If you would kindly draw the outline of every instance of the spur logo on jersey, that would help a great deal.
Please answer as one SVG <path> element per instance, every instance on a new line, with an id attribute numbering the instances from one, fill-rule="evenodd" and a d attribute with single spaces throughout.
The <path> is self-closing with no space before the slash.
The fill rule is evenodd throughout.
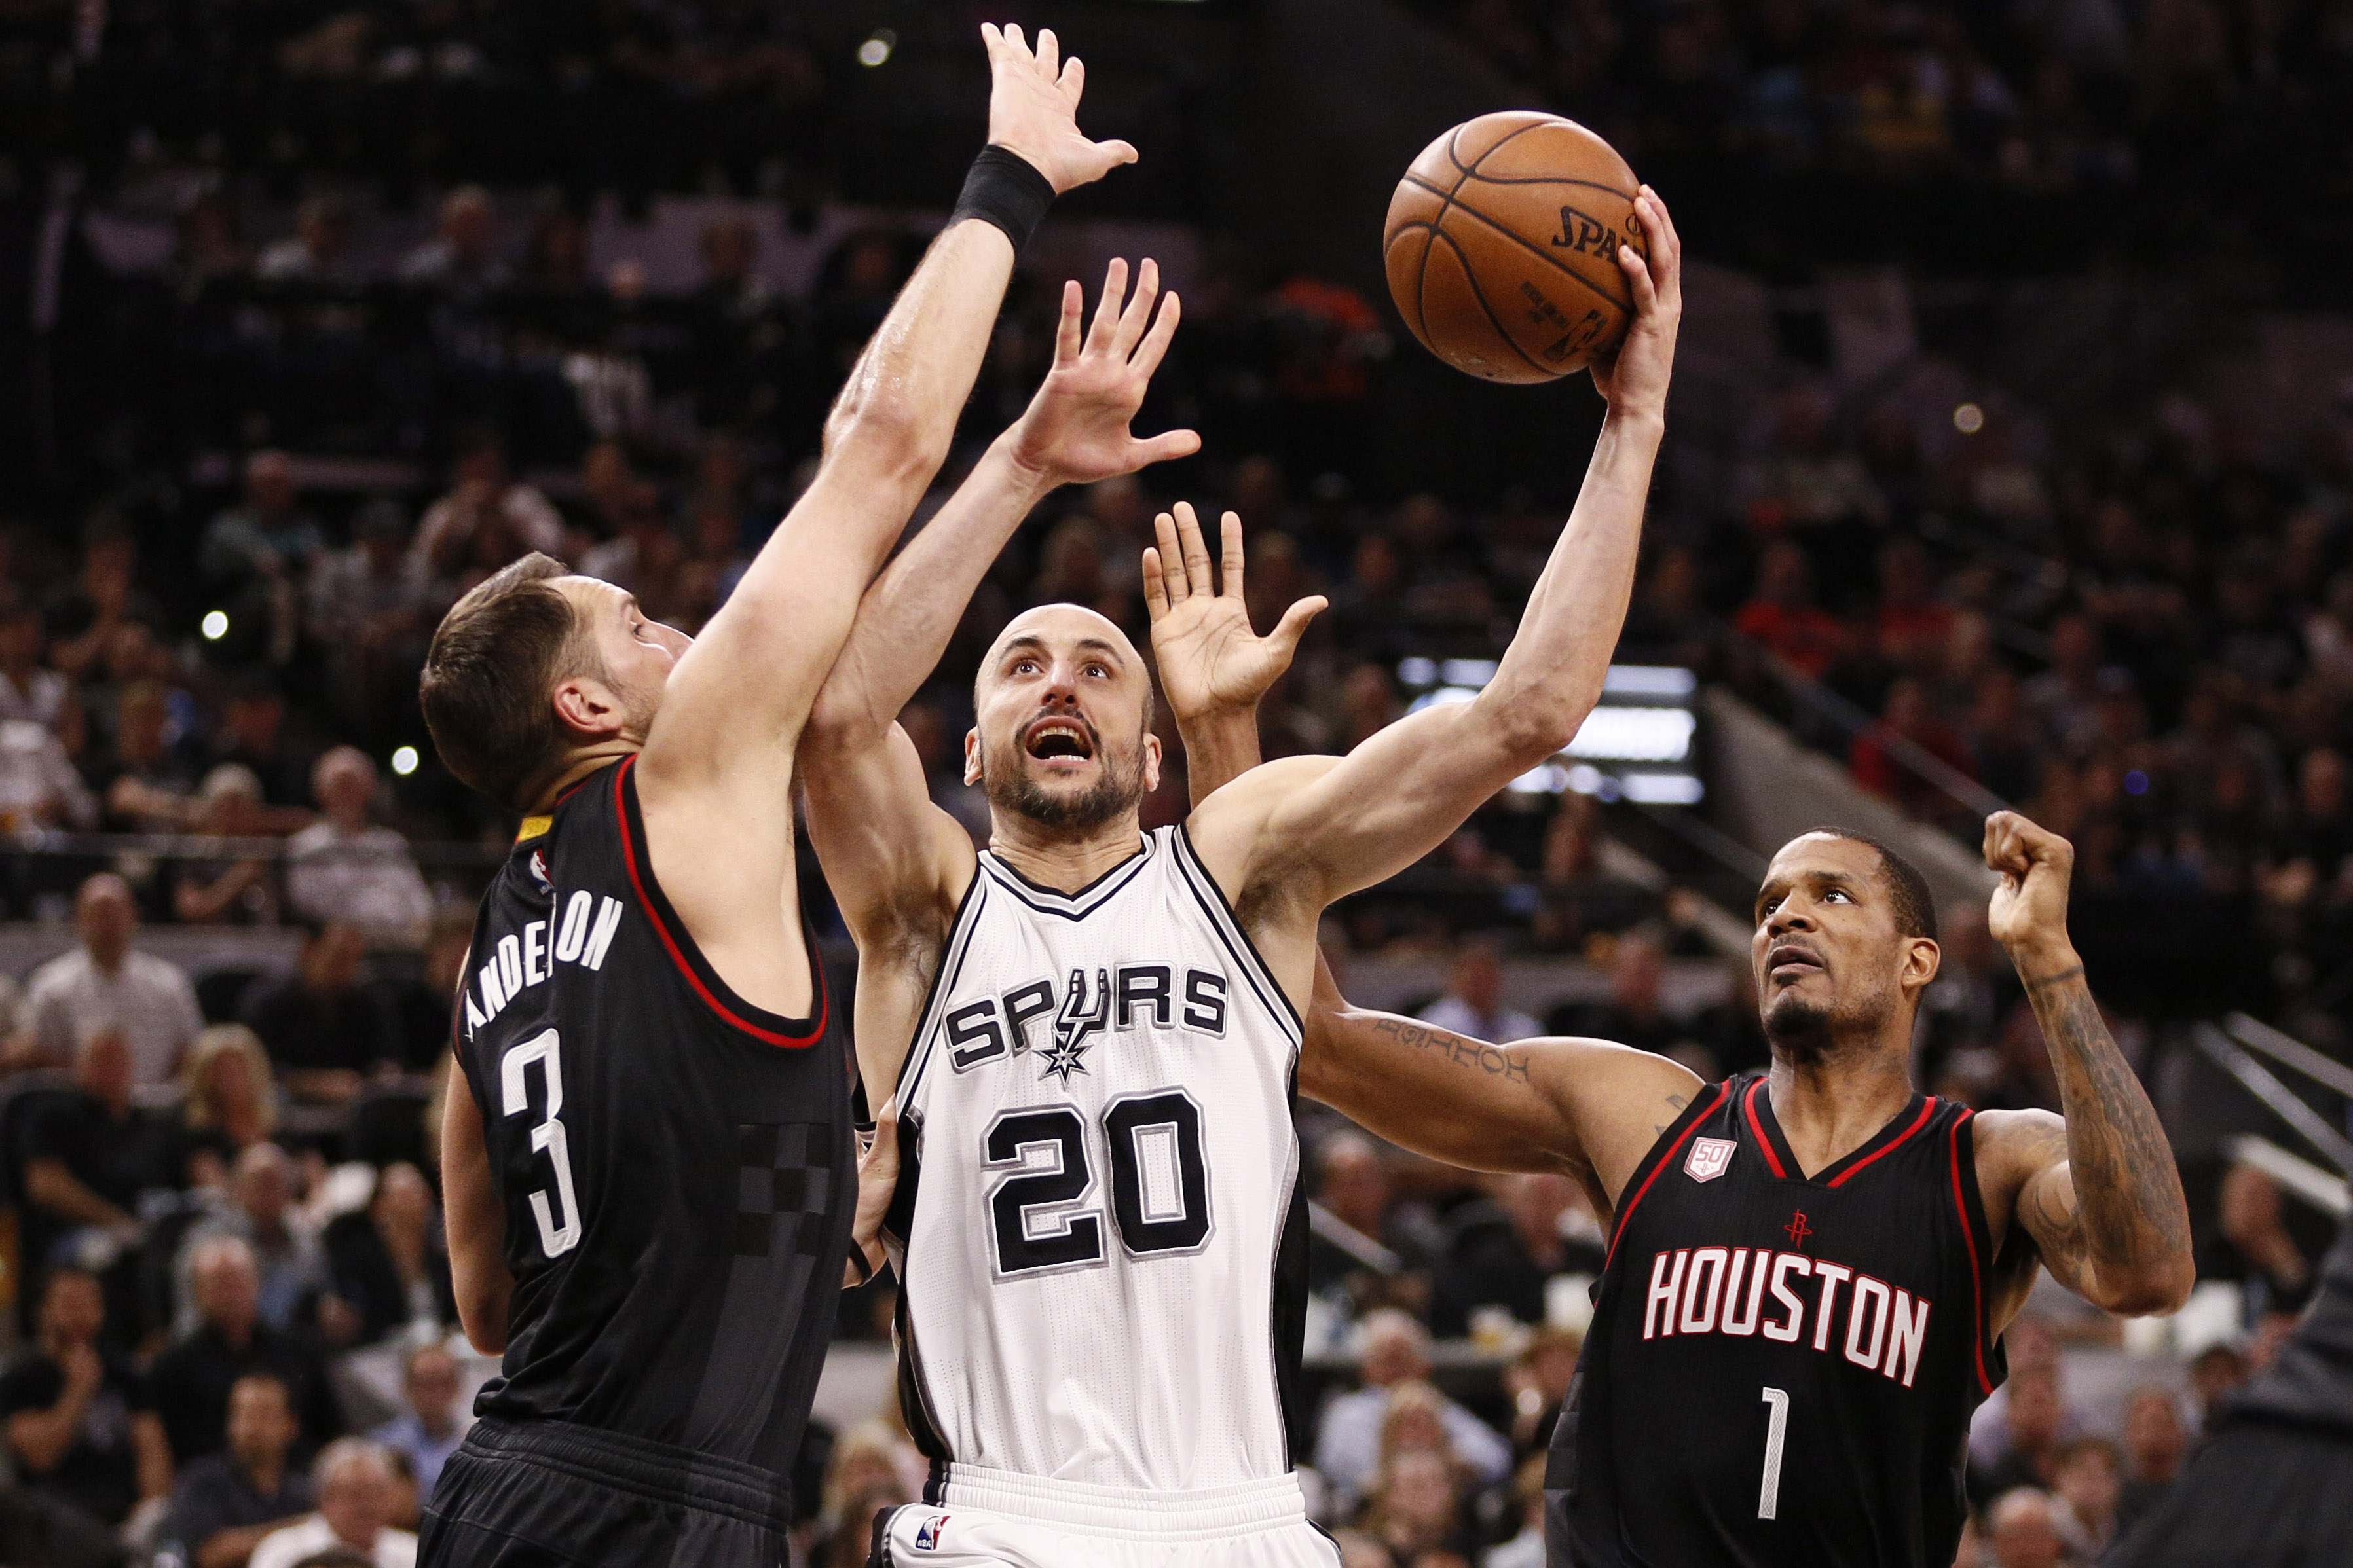
<path id="1" fill-rule="evenodd" d="M 1694 1140 L 1684 1163 L 1685 1173 L 1695 1182 L 1704 1184 L 1720 1177 L 1728 1170 L 1738 1143 L 1735 1140 L 1701 1137 Z"/>
<path id="2" fill-rule="evenodd" d="M 1091 984 L 1085 971 L 1074 969 L 1060 994 L 1050 979 L 1039 979 L 955 1006 L 943 1019 L 950 1065 L 959 1074 L 989 1061 L 1021 1056 L 1039 1044 L 1044 1076 L 1058 1076 L 1066 1086 L 1074 1073 L 1085 1070 L 1084 1052 L 1101 1034 L 1146 1027 L 1184 1029 L 1222 1037 L 1227 1028 L 1229 984 L 1224 974 L 1160 963 L 1142 963 L 1094 970 Z M 1052 1018 L 1051 1043 L 1032 1042 L 1030 1026 Z"/>
<path id="3" fill-rule="evenodd" d="M 919 1550 L 934 1551 L 939 1547 L 945 1525 L 951 1516 L 944 1514 L 925 1521 L 919 1525 L 915 1534 L 914 1544 Z"/>
<path id="4" fill-rule="evenodd" d="M 465 993 L 465 1024 L 470 1036 L 494 1018 L 523 990 L 549 980 L 556 962 L 575 963 L 592 971 L 601 970 L 625 909 L 618 900 L 578 890 L 567 901 L 559 922 L 554 919 L 537 921 L 500 938 L 492 952 L 474 955 L 481 960 L 474 983 Z"/>
<path id="5" fill-rule="evenodd" d="M 1932 1303 L 1841 1264 L 1795 1252 L 1710 1246 L 1654 1254 L 1644 1306 L 1643 1341 L 1699 1334 L 1758 1337 L 1788 1344 L 1809 1338 L 1815 1352 L 1842 1354 L 1847 1361 L 1911 1387 L 1926 1342 Z M 1799 1283 L 1810 1279 L 1816 1283 L 1810 1301 Z"/>

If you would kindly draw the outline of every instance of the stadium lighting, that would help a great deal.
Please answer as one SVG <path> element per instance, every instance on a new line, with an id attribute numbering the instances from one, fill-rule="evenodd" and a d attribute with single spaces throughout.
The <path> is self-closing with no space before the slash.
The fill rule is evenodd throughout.
<path id="1" fill-rule="evenodd" d="M 1985 416 L 1982 408 L 1975 402 L 1964 402 L 1955 409 L 1952 418 L 1955 428 L 1963 435 L 1975 435 L 1984 427 Z"/>
<path id="2" fill-rule="evenodd" d="M 861 65 L 870 68 L 881 67 L 890 59 L 895 47 L 896 37 L 892 29 L 884 28 L 877 30 L 860 45 L 855 57 Z"/>
<path id="3" fill-rule="evenodd" d="M 404 745 L 396 749 L 390 757 L 390 766 L 395 774 L 401 777 L 406 777 L 415 773 L 420 763 L 420 756 L 417 748 L 411 745 Z"/>
<path id="4" fill-rule="evenodd" d="M 216 609 L 206 613 L 200 623 L 200 633 L 206 641 L 217 641 L 226 636 L 229 628 L 229 619 L 225 612 Z"/>

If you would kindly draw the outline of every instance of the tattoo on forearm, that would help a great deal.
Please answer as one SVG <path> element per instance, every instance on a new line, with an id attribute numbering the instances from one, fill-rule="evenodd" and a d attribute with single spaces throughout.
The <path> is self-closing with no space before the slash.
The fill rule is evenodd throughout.
<path id="1" fill-rule="evenodd" d="M 2103 1275 L 2120 1279 L 2163 1268 L 2189 1253 L 2189 1226 L 2175 1160 L 2153 1105 L 2105 1026 L 2079 965 L 2063 973 L 2027 983 L 2057 1071 L 2065 1129 L 2044 1129 L 2044 1161 L 2068 1160 L 2072 1183 L 2035 1183 L 2031 1215 L 2048 1261 L 2077 1273 L 2087 1263 Z"/>
<path id="2" fill-rule="evenodd" d="M 2033 978 L 2021 978 L 2021 984 L 2031 994 L 2042 989 L 2060 985 L 2083 976 L 2085 972 L 2081 963 L 2050 975 Z"/>
<path id="3" fill-rule="evenodd" d="M 1403 1044 L 1426 1051 L 1435 1048 L 1440 1057 L 1456 1064 L 1475 1068 L 1511 1083 L 1530 1084 L 1527 1061 L 1523 1058 L 1507 1052 L 1498 1047 L 1413 1021 L 1392 1016 L 1381 1016 L 1373 1023 L 1375 1032 L 1392 1037 Z"/>

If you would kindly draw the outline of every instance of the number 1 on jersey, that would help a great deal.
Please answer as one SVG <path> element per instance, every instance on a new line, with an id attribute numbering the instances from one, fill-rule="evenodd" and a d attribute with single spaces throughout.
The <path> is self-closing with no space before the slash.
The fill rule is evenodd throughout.
<path id="1" fill-rule="evenodd" d="M 512 1116 L 529 1111 L 527 1069 L 534 1063 L 539 1064 L 546 1092 L 542 1119 L 531 1131 L 533 1152 L 546 1152 L 554 1172 L 556 1201 L 552 1210 L 546 1192 L 534 1190 L 529 1196 L 545 1257 L 552 1259 L 577 1246 L 582 1235 L 568 1155 L 568 1142 L 559 1115 L 563 1102 L 559 1032 L 553 1027 L 508 1049 L 501 1062 L 502 1115 Z"/>
<path id="2" fill-rule="evenodd" d="M 1760 1396 L 1769 1408 L 1767 1439 L 1757 1511 L 1759 1520 L 1776 1520 L 1778 1511 L 1778 1495 L 1784 1458 L 1789 1396 L 1787 1391 L 1765 1386 Z"/>

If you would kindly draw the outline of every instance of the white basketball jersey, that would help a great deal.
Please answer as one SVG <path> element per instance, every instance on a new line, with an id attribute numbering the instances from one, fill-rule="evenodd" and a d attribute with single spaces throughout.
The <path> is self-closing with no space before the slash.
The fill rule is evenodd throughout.
<path id="1" fill-rule="evenodd" d="M 1141 852 L 1075 895 L 1038 888 L 986 851 L 954 928 L 901 1080 L 902 1180 L 889 1229 L 902 1244 L 901 1386 L 910 1427 L 934 1458 L 1060 1480 L 1133 1489 L 1192 1490 L 1284 1475 L 1290 1469 L 1284 1403 L 1296 1380 L 1305 1255 L 1292 1094 L 1301 1026 L 1179 827 L 1146 835 Z"/>

